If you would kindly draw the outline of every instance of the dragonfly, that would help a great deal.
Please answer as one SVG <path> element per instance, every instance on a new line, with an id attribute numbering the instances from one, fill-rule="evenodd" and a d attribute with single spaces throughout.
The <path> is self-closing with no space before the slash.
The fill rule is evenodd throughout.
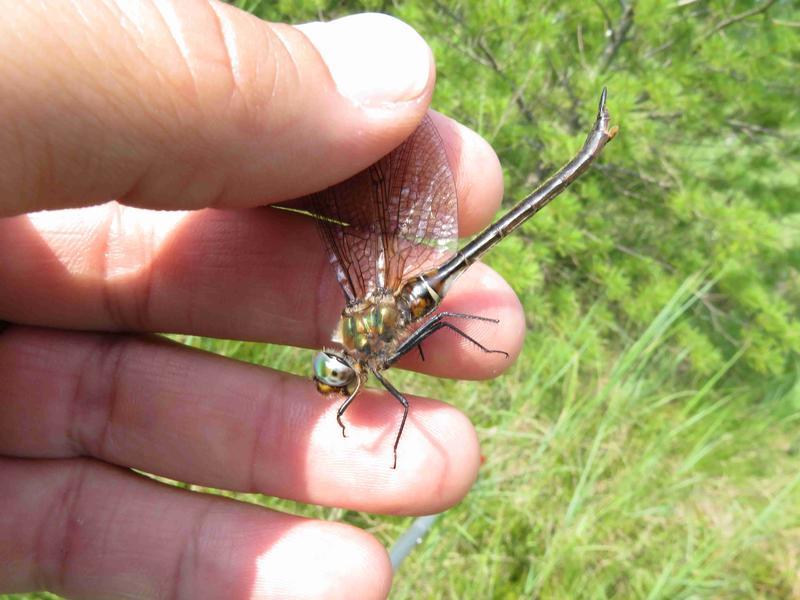
<path id="1" fill-rule="evenodd" d="M 455 280 L 486 252 L 549 203 L 586 170 L 619 129 L 610 125 L 610 116 L 606 106 L 607 92 L 603 87 L 595 120 L 584 144 L 577 154 L 539 187 L 463 247 L 458 248 L 457 193 L 442 139 L 432 121 L 427 115 L 408 139 L 369 168 L 342 182 L 293 202 L 288 208 L 314 216 L 346 302 L 332 340 L 338 347 L 321 349 L 312 360 L 313 378 L 320 393 L 342 397 L 335 417 L 345 438 L 347 432 L 342 418 L 371 374 L 402 406 L 402 415 L 394 441 L 392 470 L 397 467 L 397 450 L 409 412 L 409 400 L 385 378 L 384 372 L 406 354 L 417 348 L 423 361 L 422 342 L 444 328 L 462 337 L 484 352 L 508 353 L 487 348 L 455 324 L 468 319 L 499 323 L 489 317 L 436 310 Z"/>

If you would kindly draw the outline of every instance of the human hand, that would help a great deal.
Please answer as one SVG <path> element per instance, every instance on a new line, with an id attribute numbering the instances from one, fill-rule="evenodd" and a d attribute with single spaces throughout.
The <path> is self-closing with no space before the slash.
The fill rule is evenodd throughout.
<path id="1" fill-rule="evenodd" d="M 433 90 L 433 67 L 429 49 L 409 28 L 388 17 L 364 15 L 304 29 L 268 24 L 219 2 L 89 2 L 6 3 L 0 29 L 0 272 L 0 318 L 12 323 L 0 333 L 0 593 L 44 588 L 80 598 L 153 597 L 383 597 L 388 591 L 392 573 L 383 547 L 367 533 L 343 524 L 305 519 L 222 498 L 191 493 L 136 475 L 131 468 L 197 484 L 379 513 L 424 514 L 442 510 L 462 499 L 476 477 L 479 459 L 476 435 L 468 420 L 452 406 L 413 396 L 397 470 L 390 470 L 391 445 L 400 413 L 397 402 L 381 390 L 362 394 L 348 412 L 348 440 L 343 440 L 334 415 L 339 402 L 319 395 L 308 380 L 189 349 L 148 333 L 164 331 L 315 347 L 326 344 L 343 302 L 320 241 L 309 219 L 260 206 L 322 189 L 366 167 L 408 137 L 425 112 Z M 448 119 L 434 115 L 456 175 L 462 234 L 473 233 L 488 221 L 501 198 L 502 180 L 496 156 L 479 137 Z M 518 302 L 506 284 L 489 269 L 475 265 L 447 295 L 446 309 L 498 317 L 500 324 L 470 323 L 473 334 L 515 355 L 524 329 Z M 405 366 L 441 376 L 479 378 L 494 375 L 510 361 L 478 352 L 454 337 L 441 334 L 426 344 L 426 363 L 408 359 Z"/>

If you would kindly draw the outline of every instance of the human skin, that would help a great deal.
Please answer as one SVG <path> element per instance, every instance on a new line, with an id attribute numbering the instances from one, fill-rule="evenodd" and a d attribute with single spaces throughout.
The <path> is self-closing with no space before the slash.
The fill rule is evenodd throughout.
<path id="1" fill-rule="evenodd" d="M 303 502 L 387 514 L 430 514 L 458 503 L 475 480 L 479 463 L 477 436 L 467 417 L 447 403 L 413 396 L 395 470 L 390 469 L 392 440 L 401 414 L 398 402 L 382 390 L 365 391 L 347 412 L 348 438 L 343 440 L 334 415 L 340 399 L 318 395 L 310 380 L 187 348 L 152 334 L 172 332 L 312 347 L 327 344 L 343 300 L 311 221 L 263 206 L 312 192 L 347 178 L 386 154 L 412 132 L 428 109 L 435 78 L 431 51 L 411 28 L 385 15 L 360 15 L 300 28 L 266 23 L 224 4 L 199 0 L 0 2 L 0 315 L 8 324 L 0 333 L 0 593 L 46 589 L 74 598 L 289 598 L 386 597 L 393 577 L 385 550 L 371 535 L 349 525 L 296 517 L 220 497 L 187 492 L 144 477 L 132 469 L 205 486 L 277 496 Z M 468 322 L 465 330 L 512 355 L 484 354 L 446 332 L 426 342 L 426 362 L 410 356 L 401 366 L 438 376 L 480 379 L 499 374 L 519 352 L 524 325 L 519 303 L 507 284 L 490 269 L 476 264 L 451 290 L 442 308 L 497 318 L 501 323 Z M 460 232 L 468 236 L 487 224 L 502 198 L 502 177 L 496 155 L 480 137 L 442 115 L 431 113 L 446 145 L 458 192 Z"/>

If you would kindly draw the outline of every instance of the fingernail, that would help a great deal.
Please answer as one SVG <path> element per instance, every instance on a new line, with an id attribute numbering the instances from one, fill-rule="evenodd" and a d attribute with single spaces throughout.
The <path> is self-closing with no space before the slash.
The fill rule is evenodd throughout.
<path id="1" fill-rule="evenodd" d="M 340 94 L 361 105 L 378 106 L 417 99 L 424 92 L 432 75 L 432 57 L 429 47 L 414 29 L 397 19 L 383 14 L 368 13 L 345 17 L 325 23 L 317 22 L 298 26 L 316 47 L 328 67 Z"/>

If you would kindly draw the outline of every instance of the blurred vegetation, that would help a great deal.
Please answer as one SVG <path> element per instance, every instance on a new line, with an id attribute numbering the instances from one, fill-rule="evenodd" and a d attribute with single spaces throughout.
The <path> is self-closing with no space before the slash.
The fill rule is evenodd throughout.
<path id="1" fill-rule="evenodd" d="M 525 194 L 580 147 L 602 86 L 609 87 L 609 106 L 621 132 L 590 174 L 495 250 L 486 260 L 507 277 L 522 298 L 530 327 L 524 353 L 511 372 L 488 384 L 428 380 L 408 374 L 392 374 L 404 390 L 458 401 L 479 427 L 487 462 L 471 496 L 442 519 L 398 573 L 394 598 L 800 597 L 800 478 L 798 474 L 800 387 L 800 7 L 793 0 L 618 0 L 446 2 L 247 0 L 238 4 L 266 19 L 293 23 L 329 19 L 363 11 L 385 11 L 413 25 L 433 47 L 439 73 L 433 107 L 474 128 L 493 144 L 505 169 L 507 206 Z M 359 524 L 390 544 L 408 521 L 281 504 L 283 508 Z M 305 353 L 293 359 L 268 353 L 266 357 L 302 372 Z"/>

